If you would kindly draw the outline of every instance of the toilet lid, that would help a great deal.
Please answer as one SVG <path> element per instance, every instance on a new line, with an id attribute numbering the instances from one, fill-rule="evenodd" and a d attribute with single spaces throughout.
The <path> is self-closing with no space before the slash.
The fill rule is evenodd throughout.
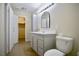
<path id="1" fill-rule="evenodd" d="M 49 51 L 45 52 L 44 56 L 64 56 L 65 54 L 64 53 L 60 51 L 55 49 L 50 49 L 52 50 L 47 50 Z"/>

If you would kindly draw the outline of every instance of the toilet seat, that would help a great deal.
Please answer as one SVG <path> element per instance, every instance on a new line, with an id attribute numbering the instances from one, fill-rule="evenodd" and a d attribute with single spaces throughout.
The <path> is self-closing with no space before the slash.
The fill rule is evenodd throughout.
<path id="1" fill-rule="evenodd" d="M 50 49 L 52 50 L 47 50 L 49 51 L 45 52 L 44 56 L 62 56 L 66 55 L 62 52 L 56 49 Z"/>

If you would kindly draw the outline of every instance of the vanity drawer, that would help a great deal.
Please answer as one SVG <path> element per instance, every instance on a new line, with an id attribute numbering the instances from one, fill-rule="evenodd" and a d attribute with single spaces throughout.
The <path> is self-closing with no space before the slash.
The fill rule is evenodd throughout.
<path id="1" fill-rule="evenodd" d="M 38 53 L 41 57 L 42 56 L 44 55 L 43 50 L 42 48 L 38 47 Z"/>
<path id="2" fill-rule="evenodd" d="M 43 40 L 39 39 L 38 40 L 38 47 L 43 48 L 44 47 L 43 44 L 44 46 Z"/>

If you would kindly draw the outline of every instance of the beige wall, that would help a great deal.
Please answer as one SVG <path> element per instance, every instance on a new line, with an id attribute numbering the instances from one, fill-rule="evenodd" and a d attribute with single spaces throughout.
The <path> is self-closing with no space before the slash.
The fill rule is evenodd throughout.
<path id="1" fill-rule="evenodd" d="M 79 25 L 78 27 L 79 23 L 79 4 L 57 4 L 53 10 L 51 12 L 51 20 L 52 24 L 51 22 L 51 28 L 53 28 L 52 25 L 53 25 L 53 21 L 54 21 L 57 27 L 57 32 L 60 33 L 61 33 L 72 36 L 74 40 L 73 51 L 72 53 L 73 55 L 76 54 L 78 48 L 79 51 L 79 42 L 78 44 L 79 40 Z"/>
<path id="2" fill-rule="evenodd" d="M 63 3 L 64 4 L 61 3 L 59 4 L 55 4 L 57 5 L 53 6 L 50 8 L 44 11 L 44 12 L 47 11 L 50 13 L 51 29 L 51 30 L 55 29 L 57 32 L 58 33 L 62 33 L 73 37 L 74 41 L 73 50 L 71 54 L 74 55 L 76 55 L 77 51 L 79 51 L 79 4 L 75 4 L 77 3 L 73 4 Z M 40 23 L 37 25 L 39 25 L 38 28 L 40 28 Z M 40 16 L 40 15 L 39 14 L 39 16 Z M 39 21 L 40 21 L 40 20 L 39 19 Z"/>

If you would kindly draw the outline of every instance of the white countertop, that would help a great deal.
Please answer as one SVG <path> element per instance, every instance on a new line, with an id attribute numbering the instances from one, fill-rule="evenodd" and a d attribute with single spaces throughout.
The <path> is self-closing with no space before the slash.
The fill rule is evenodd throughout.
<path id="1" fill-rule="evenodd" d="M 30 32 L 33 34 L 38 34 L 45 35 L 52 34 L 56 34 L 56 32 Z"/>

